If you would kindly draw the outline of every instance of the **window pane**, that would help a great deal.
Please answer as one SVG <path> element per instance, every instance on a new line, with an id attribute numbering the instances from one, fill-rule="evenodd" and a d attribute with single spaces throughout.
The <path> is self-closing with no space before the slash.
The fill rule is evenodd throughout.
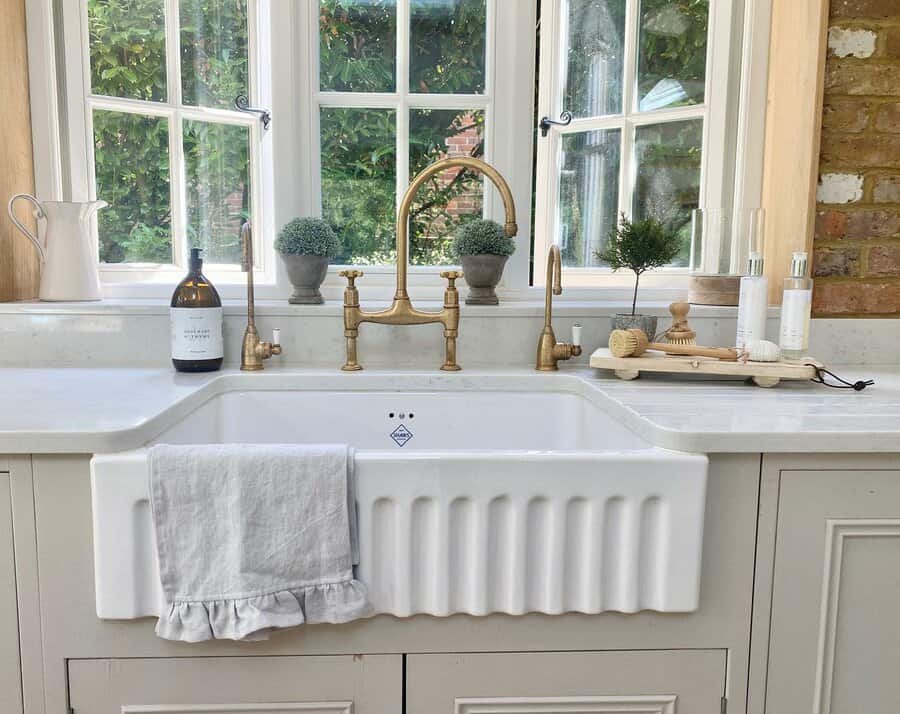
<path id="1" fill-rule="evenodd" d="M 90 43 L 91 85 L 94 94 L 136 99 L 162 101 L 166 99 L 165 21 L 163 0 L 88 0 L 88 16 Z"/>
<path id="2" fill-rule="evenodd" d="M 395 208 L 396 173 L 395 127 L 395 110 L 323 108 L 320 113 L 322 204 L 323 218 L 332 224 L 342 241 L 341 253 L 336 258 L 335 263 L 377 264 L 392 263 L 395 258 Z"/>
<path id="3" fill-rule="evenodd" d="M 583 267 L 601 265 L 594 253 L 604 248 L 609 234 L 617 219 L 621 130 L 615 129 L 562 135 L 557 224 L 561 233 L 558 237 L 564 266 Z"/>
<path id="4" fill-rule="evenodd" d="M 183 134 L 187 207 L 187 234 L 189 247 L 203 248 L 205 262 L 220 264 L 236 264 L 241 261 L 240 228 L 250 215 L 249 144 L 249 131 L 248 127 L 216 124 L 197 121 L 185 121 Z"/>
<path id="5" fill-rule="evenodd" d="M 171 263 L 170 201 L 168 138 L 168 127 L 166 119 L 96 109 L 93 114 L 95 176 L 97 197 L 108 202 L 110 206 L 98 213 L 98 221 L 101 262 L 110 263 L 132 262 Z"/>
<path id="6" fill-rule="evenodd" d="M 639 51 L 639 87 L 638 106 L 640 111 L 700 103 L 704 100 L 709 0 L 642 0 Z"/>
<path id="7" fill-rule="evenodd" d="M 635 135 L 636 179 L 633 203 L 633 215 L 637 218 L 653 217 L 676 228 L 682 236 L 682 251 L 672 264 L 686 267 L 689 255 L 691 212 L 699 205 L 703 123 L 701 119 L 685 121 L 638 127 Z"/>
<path id="8" fill-rule="evenodd" d="M 622 84 L 624 56 L 624 33 L 626 0 L 569 0 L 568 9 L 567 60 L 565 86 L 562 109 L 570 111 L 577 117 L 589 117 L 620 113 L 622 109 Z"/>
<path id="9" fill-rule="evenodd" d="M 453 236 L 460 224 L 482 216 L 483 196 L 482 176 L 471 172 L 452 169 L 435 176 L 420 188 L 410 214 L 410 264 L 431 265 L 447 265 L 456 263 L 449 250 Z M 411 179 L 430 164 L 446 157 L 483 155 L 484 115 L 482 111 L 417 109 L 410 113 L 410 143 L 409 174 Z"/>
<path id="10" fill-rule="evenodd" d="M 180 0 L 181 44 L 181 66 L 184 104 L 211 107 L 232 108 L 236 95 L 249 95 L 248 76 L 248 53 L 247 0 Z"/>
<path id="11" fill-rule="evenodd" d="M 486 0 L 410 0 L 410 66 L 409 91 L 419 93 L 483 93 L 485 86 L 486 20 Z"/>
<path id="12" fill-rule="evenodd" d="M 320 0 L 320 88 L 324 91 L 391 92 L 395 91 L 396 11 L 395 0 Z"/>

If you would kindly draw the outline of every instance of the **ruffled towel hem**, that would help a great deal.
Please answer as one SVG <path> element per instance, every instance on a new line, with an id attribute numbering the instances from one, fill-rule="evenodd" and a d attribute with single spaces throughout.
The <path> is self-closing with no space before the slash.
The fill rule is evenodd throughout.
<path id="1" fill-rule="evenodd" d="M 286 590 L 244 598 L 201 601 L 182 601 L 169 604 L 157 623 L 156 632 L 163 639 L 190 642 L 196 642 L 213 639 L 252 640 L 265 640 L 273 629 L 287 628 L 306 623 L 311 624 L 321 623 L 336 624 L 348 622 L 371 614 L 365 586 L 356 579 Z"/>

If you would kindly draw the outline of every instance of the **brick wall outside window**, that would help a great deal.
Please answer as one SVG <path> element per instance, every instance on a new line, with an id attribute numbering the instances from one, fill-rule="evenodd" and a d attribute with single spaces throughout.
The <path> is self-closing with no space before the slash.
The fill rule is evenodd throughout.
<path id="1" fill-rule="evenodd" d="M 817 315 L 900 315 L 900 0 L 831 0 L 824 106 L 813 267 L 815 281 L 814 310 Z"/>

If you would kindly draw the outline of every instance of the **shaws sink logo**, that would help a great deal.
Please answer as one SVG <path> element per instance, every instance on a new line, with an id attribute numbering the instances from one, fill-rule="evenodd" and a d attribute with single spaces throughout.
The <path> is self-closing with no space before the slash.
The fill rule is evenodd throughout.
<path id="1" fill-rule="evenodd" d="M 402 447 L 412 439 L 413 435 L 402 423 L 390 434 L 390 436 L 398 446 Z"/>

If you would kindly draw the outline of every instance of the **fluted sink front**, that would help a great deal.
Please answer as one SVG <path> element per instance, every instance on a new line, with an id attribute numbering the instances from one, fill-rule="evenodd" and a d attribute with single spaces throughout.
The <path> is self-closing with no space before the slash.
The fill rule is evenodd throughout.
<path id="1" fill-rule="evenodd" d="M 449 380 L 410 375 L 401 391 L 379 389 L 379 381 L 362 373 L 343 390 L 317 389 L 313 382 L 288 390 L 266 391 L 250 378 L 199 406 L 189 417 L 157 438 L 153 443 L 276 443 L 345 442 L 356 448 L 361 560 L 358 577 L 368 585 L 376 612 L 397 615 L 506 614 L 658 610 L 666 612 L 692 611 L 698 607 L 707 457 L 652 448 L 607 415 L 601 395 L 561 375 L 535 377 L 528 392 L 513 388 L 522 382 L 497 376 Z M 148 507 L 146 448 L 95 457 L 92 463 L 97 607 L 99 617 L 120 619 L 155 615 L 161 603 Z"/>

